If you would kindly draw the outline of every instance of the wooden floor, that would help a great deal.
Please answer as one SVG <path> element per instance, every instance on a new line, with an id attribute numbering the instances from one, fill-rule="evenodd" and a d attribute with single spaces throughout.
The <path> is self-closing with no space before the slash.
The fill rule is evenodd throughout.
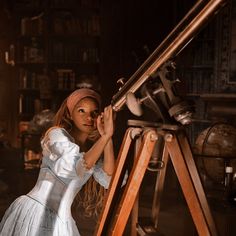
<path id="1" fill-rule="evenodd" d="M 194 236 L 198 235 L 193 222 L 172 167 L 171 165 L 167 170 L 167 175 L 165 181 L 165 186 L 161 202 L 161 209 L 158 221 L 158 225 L 159 233 L 153 234 L 151 235 L 182 236 Z M 12 201 L 18 196 L 26 193 L 34 186 L 38 173 L 38 169 L 24 171 L 20 169 L 21 165 L 20 150 L 14 149 L 10 149 L 6 150 L 0 150 L 0 219 L 1 219 L 5 211 Z M 219 236 L 236 236 L 236 207 L 224 199 L 224 193 L 219 191 L 215 192 L 211 190 L 207 190 L 207 195 L 212 214 L 218 230 Z M 154 190 L 154 185 L 156 174 L 147 171 L 144 180 L 140 189 L 139 212 L 139 225 L 145 225 L 147 221 L 149 221 L 151 214 L 152 199 Z M 96 219 L 86 218 L 80 217 L 78 221 L 78 226 L 82 236 L 88 236 L 93 235 L 93 231 L 96 224 Z M 124 235 L 130 236 L 130 227 L 129 220 L 125 229 Z"/>

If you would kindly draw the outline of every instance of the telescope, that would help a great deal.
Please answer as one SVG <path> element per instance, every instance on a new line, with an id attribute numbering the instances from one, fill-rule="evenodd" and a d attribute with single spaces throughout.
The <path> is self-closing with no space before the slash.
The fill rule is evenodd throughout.
<path id="1" fill-rule="evenodd" d="M 214 236 L 218 235 L 217 231 L 198 172 L 187 136 L 184 129 L 178 125 L 178 122 L 184 125 L 191 123 L 191 117 L 194 107 L 179 96 L 176 90 L 176 83 L 178 82 L 174 77 L 175 64 L 173 59 L 186 47 L 201 29 L 209 20 L 213 16 L 227 3 L 227 0 L 198 0 L 188 13 L 131 77 L 127 81 L 112 98 L 111 104 L 114 111 L 118 112 L 126 105 L 134 115 L 141 116 L 142 114 L 141 104 L 144 104 L 156 112 L 163 121 L 160 125 L 152 122 L 134 121 L 126 131 L 119 153 L 116 166 L 103 209 L 95 231 L 95 236 L 108 235 L 114 236 L 122 235 L 129 216 L 132 210 L 131 221 L 131 235 L 137 235 L 137 231 L 140 235 L 159 235 L 158 218 L 160 210 L 160 201 L 162 190 L 163 190 L 167 164 L 169 159 L 171 160 L 192 217 L 197 231 L 200 236 L 210 235 Z M 151 168 L 153 171 L 157 170 L 157 175 L 153 199 L 152 210 L 151 223 L 143 226 L 139 224 L 138 209 L 138 193 L 146 170 Z M 126 160 L 132 141 L 135 142 L 134 162 L 126 185 L 121 197 L 116 196 L 123 178 Z M 154 147 L 160 152 L 155 153 L 153 158 Z M 136 91 L 142 97 L 136 97 Z"/>
<path id="2" fill-rule="evenodd" d="M 193 111 L 193 105 L 182 99 L 176 94 L 175 81 L 168 77 L 171 71 L 169 71 L 175 69 L 173 58 L 177 56 L 189 43 L 196 35 L 204 25 L 208 22 L 210 17 L 214 15 L 226 4 L 227 0 L 199 0 L 190 10 L 187 14 L 163 41 L 137 70 L 127 81 L 112 98 L 111 104 L 114 111 L 118 111 L 122 109 L 125 104 L 133 114 L 138 116 L 142 115 L 141 103 L 143 103 L 153 109 L 165 123 L 175 120 L 184 125 L 191 123 L 191 118 Z M 138 89 L 141 89 L 141 93 L 144 97 L 139 99 L 134 96 Z"/>

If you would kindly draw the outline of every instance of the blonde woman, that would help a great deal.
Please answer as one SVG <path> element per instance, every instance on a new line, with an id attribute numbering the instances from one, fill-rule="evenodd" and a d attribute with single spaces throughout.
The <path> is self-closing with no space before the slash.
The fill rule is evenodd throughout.
<path id="1" fill-rule="evenodd" d="M 101 98 L 99 94 L 93 90 L 85 88 L 81 88 L 73 92 L 62 104 L 55 117 L 55 125 L 46 132 L 41 142 L 43 153 L 42 163 L 38 179 L 36 185 L 27 195 L 21 196 L 13 202 L 6 212 L 0 224 L 0 235 L 3 236 L 69 236 L 76 236 L 80 235 L 74 220 L 71 214 L 71 205 L 81 188 L 86 185 L 83 204 L 87 213 L 96 212 L 96 208 L 101 206 L 102 192 L 98 188 L 94 188 L 94 182 L 99 183 L 102 189 L 107 189 L 114 169 L 114 158 L 112 136 L 114 131 L 113 120 L 113 112 L 111 106 L 106 107 L 102 113 L 100 113 L 101 105 Z"/>

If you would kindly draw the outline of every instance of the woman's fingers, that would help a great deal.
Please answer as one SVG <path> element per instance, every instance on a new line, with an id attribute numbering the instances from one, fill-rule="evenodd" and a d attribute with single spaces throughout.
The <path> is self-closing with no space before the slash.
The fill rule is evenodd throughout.
<path id="1" fill-rule="evenodd" d="M 112 112 L 113 114 L 112 110 L 112 106 L 110 105 L 104 108 L 104 114 L 106 117 L 105 118 L 107 119 L 112 118 Z"/>
<path id="2" fill-rule="evenodd" d="M 111 105 L 104 108 L 104 129 L 105 133 L 106 133 L 112 136 L 114 130 L 113 129 L 113 118 L 112 113 L 113 113 Z"/>
<path id="3" fill-rule="evenodd" d="M 104 124 L 102 119 L 102 115 L 99 115 L 97 119 L 97 128 L 101 136 L 102 135 L 104 134 Z"/>

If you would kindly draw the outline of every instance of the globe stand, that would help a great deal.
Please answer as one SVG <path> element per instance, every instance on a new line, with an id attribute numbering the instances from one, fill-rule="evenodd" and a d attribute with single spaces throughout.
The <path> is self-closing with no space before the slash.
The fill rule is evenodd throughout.
<path id="1" fill-rule="evenodd" d="M 234 182 L 234 174 L 232 165 L 234 164 L 230 163 L 235 159 L 235 157 L 225 156 L 217 156 L 203 155 L 195 154 L 196 159 L 201 160 L 199 161 L 198 162 L 198 166 L 199 170 L 202 175 L 201 177 L 203 182 L 203 184 L 206 190 L 206 194 L 209 200 L 215 208 L 221 208 L 224 210 L 231 210 L 232 207 L 236 206 L 236 190 Z M 224 172 L 221 180 L 218 179 L 214 176 L 210 175 L 207 171 L 207 167 L 203 164 L 202 164 L 204 160 L 216 160 L 216 159 L 220 160 L 223 164 L 224 168 Z"/>
<path id="2" fill-rule="evenodd" d="M 133 208 L 136 213 L 132 212 L 131 236 L 137 235 L 138 226 L 137 217 L 137 206 L 136 201 L 141 183 L 150 160 L 157 140 L 159 136 L 164 137 L 164 146 L 162 160 L 167 162 L 170 157 L 189 209 L 198 233 L 200 236 L 213 235 L 217 235 L 217 232 L 197 170 L 189 144 L 185 134 L 183 130 L 175 126 L 151 127 L 145 123 L 141 124 L 139 120 L 138 125 L 127 128 L 119 153 L 116 168 L 112 178 L 108 193 L 106 198 L 104 207 L 100 216 L 95 232 L 95 236 L 118 236 L 122 235 L 130 214 Z M 120 199 L 116 202 L 114 202 L 117 196 L 117 192 L 120 188 L 119 184 L 124 172 L 124 166 L 131 144 L 134 139 L 136 144 L 135 160 L 125 188 Z M 166 166 L 161 169 L 155 192 L 156 196 L 155 206 L 152 213 L 153 228 L 158 233 L 158 220 L 160 205 L 160 197 L 162 192 L 165 176 Z"/>

